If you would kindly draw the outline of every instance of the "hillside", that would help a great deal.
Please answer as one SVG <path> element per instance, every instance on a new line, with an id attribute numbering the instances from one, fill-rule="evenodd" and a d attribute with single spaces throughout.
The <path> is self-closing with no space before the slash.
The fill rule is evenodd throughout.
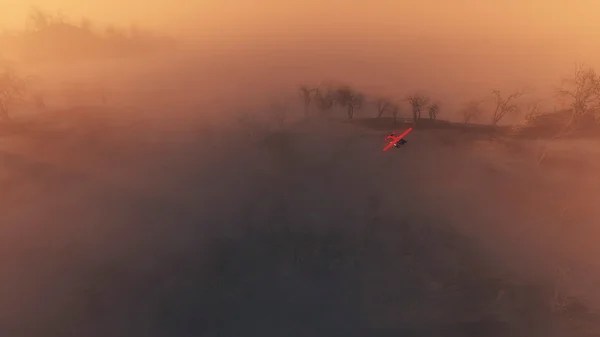
<path id="1" fill-rule="evenodd" d="M 24 124 L 19 130 L 5 130 L 1 147 L 2 196 L 3 248 L 12 257 L 2 265 L 9 276 L 0 287 L 15 316 L 2 316 L 1 324 L 13 336 L 63 335 L 75 328 L 81 333 L 107 331 L 149 336 L 192 334 L 231 336 L 247 333 L 271 336 L 342 335 L 359 336 L 417 335 L 440 336 L 551 336 L 587 336 L 582 329 L 599 329 L 593 313 L 597 306 L 593 285 L 599 274 L 589 258 L 597 253 L 591 221 L 598 189 L 590 172 L 537 162 L 535 143 L 524 143 L 518 154 L 491 140 L 471 140 L 459 131 L 446 130 L 456 143 L 448 144 L 435 129 L 413 131 L 408 147 L 381 153 L 384 132 L 338 122 L 328 123 L 316 119 L 289 124 L 284 130 L 271 130 L 243 142 L 227 136 L 244 130 L 227 124 L 207 130 L 192 123 L 174 125 L 172 116 L 147 116 L 145 123 L 134 122 L 133 115 L 87 110 L 65 114 L 58 114 L 42 123 Z M 574 267 L 568 278 L 556 272 L 556 265 Z M 569 196 L 571 214 L 561 215 L 566 204 L 555 195 Z M 559 175 L 577 172 L 577 180 L 563 181 Z M 560 216 L 570 220 L 568 229 L 562 229 Z M 48 295 L 64 301 L 39 302 Z M 566 243 L 577 240 L 577 247 Z"/>
<path id="2" fill-rule="evenodd" d="M 594 120 L 592 116 L 586 116 L 574 123 L 572 127 L 566 128 L 571 120 L 573 115 L 571 110 L 561 110 L 540 115 L 533 118 L 513 127 L 510 133 L 513 137 L 534 139 L 539 138 L 552 138 L 556 137 L 567 138 L 595 138 L 600 136 L 600 125 Z"/>

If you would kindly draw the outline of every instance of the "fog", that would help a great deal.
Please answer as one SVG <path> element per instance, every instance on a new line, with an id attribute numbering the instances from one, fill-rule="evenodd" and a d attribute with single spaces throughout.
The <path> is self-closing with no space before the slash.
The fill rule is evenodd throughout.
<path id="1" fill-rule="evenodd" d="M 259 86 L 269 86 L 269 90 L 285 85 L 293 86 L 302 81 L 318 82 L 325 78 L 351 82 L 359 86 L 395 95 L 412 90 L 424 90 L 440 97 L 451 106 L 466 97 L 487 95 L 492 88 L 511 90 L 519 88 L 535 89 L 537 96 L 548 96 L 561 76 L 570 71 L 575 63 L 584 62 L 595 66 L 599 50 L 596 44 L 598 25 L 592 14 L 597 5 L 589 1 L 549 1 L 486 3 L 470 0 L 449 3 L 431 0 L 417 3 L 378 0 L 374 2 L 343 4 L 338 1 L 304 1 L 296 3 L 280 3 L 273 1 L 238 1 L 222 3 L 196 2 L 192 3 L 155 1 L 148 3 L 106 1 L 98 2 L 40 0 L 29 3 L 11 3 L 10 9 L 0 17 L 3 26 L 13 29 L 23 28 L 30 5 L 54 12 L 60 10 L 74 21 L 87 17 L 100 30 L 109 25 L 126 28 L 133 24 L 169 34 L 179 39 L 182 58 L 163 65 L 184 73 L 205 74 L 187 82 L 188 87 L 204 80 L 230 82 L 234 85 L 258 87 L 253 82 L 258 75 L 262 80 Z M 154 76 L 146 68 L 142 60 L 129 67 L 141 69 L 145 76 Z M 76 72 L 83 76 L 95 65 L 85 65 L 86 72 Z"/>
<path id="2" fill-rule="evenodd" d="M 139 5 L 38 2 L 33 5 L 64 9 L 68 15 L 89 17 L 98 24 L 138 24 L 178 37 L 178 48 L 159 52 L 68 61 L 6 58 L 18 73 L 30 77 L 28 92 L 43 96 L 45 108 L 36 110 L 28 98 L 11 106 L 11 119 L 0 126 L 1 241 L 0 334 L 12 337 L 63 336 L 400 336 L 583 336 L 598 329 L 597 254 L 598 148 L 597 140 L 510 140 L 478 139 L 454 130 L 415 129 L 404 148 L 381 153 L 387 129 L 378 131 L 347 122 L 343 110 L 334 110 L 329 119 L 313 106 L 309 119 L 304 118 L 297 86 L 331 80 L 348 83 L 374 98 L 382 95 L 402 100 L 409 93 L 421 91 L 442 103 L 441 119 L 460 120 L 459 107 L 468 100 L 488 99 L 492 90 L 526 90 L 524 102 L 544 99 L 545 109 L 563 107 L 553 94 L 560 79 L 577 62 L 594 60 L 596 51 L 584 24 L 594 7 L 563 6 L 559 1 L 525 5 L 509 1 L 502 7 L 461 0 L 452 7 L 428 0 L 419 5 L 385 2 L 339 8 L 337 2 L 289 4 L 247 2 L 193 5 L 172 2 L 159 12 L 159 2 Z M 374 117 L 377 112 L 370 103 L 357 111 L 356 119 Z M 410 117 L 410 106 L 402 105 L 401 117 Z M 286 115 L 280 126 L 272 112 Z M 509 116 L 505 123 L 517 122 L 521 116 Z M 26 8 L 13 3 L 14 15 Z M 543 17 L 558 14 L 556 22 Z"/>

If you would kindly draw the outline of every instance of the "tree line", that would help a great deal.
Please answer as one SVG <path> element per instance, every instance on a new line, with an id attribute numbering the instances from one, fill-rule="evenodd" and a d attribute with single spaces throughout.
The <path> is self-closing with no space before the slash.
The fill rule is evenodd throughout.
<path id="1" fill-rule="evenodd" d="M 27 26 L 24 30 L 10 32 L 5 30 L 0 36 L 0 43 L 5 52 L 9 49 L 13 57 L 28 61 L 64 61 L 136 55 L 162 51 L 168 51 L 175 48 L 175 41 L 168 37 L 160 36 L 136 27 L 121 29 L 113 26 L 103 27 L 97 27 L 88 19 L 72 20 L 60 12 L 53 14 L 41 10 L 37 8 L 31 8 L 27 22 Z"/>
<path id="2" fill-rule="evenodd" d="M 320 112 L 325 113 L 337 106 L 346 109 L 348 119 L 352 119 L 356 110 L 362 108 L 367 101 L 373 102 L 375 118 L 380 118 L 386 114 L 390 114 L 395 124 L 401 111 L 402 103 L 407 103 L 412 115 L 412 120 L 416 125 L 423 119 L 436 120 L 440 111 L 441 104 L 422 93 L 412 93 L 398 99 L 366 94 L 348 85 L 328 85 L 322 84 L 317 86 L 301 85 L 299 89 L 305 116 L 309 116 L 313 104 Z M 566 108 L 562 113 L 568 114 L 568 122 L 563 126 L 566 130 L 593 124 L 600 124 L 600 76 L 593 68 L 580 63 L 572 73 L 562 79 L 559 86 L 555 88 L 553 99 L 565 104 Z M 550 113 L 541 109 L 539 100 L 526 104 L 521 99 L 528 94 L 524 91 L 503 92 L 494 88 L 491 92 L 490 99 L 471 100 L 463 104 L 458 111 L 463 123 L 467 124 L 477 121 L 496 126 L 508 115 L 521 115 L 525 121 L 530 122 L 543 115 Z M 486 111 L 483 104 L 491 101 L 493 107 Z M 426 110 L 428 114 L 427 119 L 421 116 Z M 487 122 L 480 120 L 488 113 Z"/>
<path id="3" fill-rule="evenodd" d="M 306 85 L 302 85 L 299 89 L 303 103 L 304 114 L 307 118 L 310 113 L 310 109 L 313 104 L 322 112 L 325 113 L 337 106 L 346 110 L 348 118 L 352 119 L 356 110 L 362 108 L 367 100 L 368 96 L 349 85 L 321 85 L 313 87 Z M 422 111 L 427 110 L 429 115 L 429 119 L 434 120 L 436 119 L 440 109 L 439 102 L 430 103 L 430 98 L 420 93 L 416 93 L 407 96 L 404 100 L 411 104 L 413 115 L 413 119 L 417 121 L 422 118 L 421 115 Z M 394 123 L 396 123 L 400 110 L 400 100 L 395 100 L 385 97 L 376 97 L 375 102 L 377 109 L 377 118 L 381 118 L 388 111 L 393 117 Z"/>
<path id="4" fill-rule="evenodd" d="M 330 114 L 335 106 L 345 109 L 348 118 L 352 119 L 356 111 L 364 107 L 366 102 L 374 103 L 375 111 L 375 118 L 381 118 L 386 114 L 390 114 L 395 124 L 401 111 L 401 103 L 407 103 L 412 113 L 412 121 L 417 124 L 423 119 L 436 120 L 440 111 L 440 103 L 421 93 L 413 93 L 396 100 L 375 95 L 367 95 L 349 85 L 327 85 L 323 84 L 316 86 L 301 85 L 299 89 L 305 116 L 310 117 L 311 107 L 315 106 L 322 114 Z M 600 125 L 600 75 L 591 67 L 580 65 L 570 74 L 562 79 L 560 85 L 556 88 L 554 98 L 562 101 L 567 108 L 561 111 L 567 117 L 563 127 L 566 131 L 589 126 Z M 11 69 L 6 69 L 0 72 L 0 120 L 10 120 L 10 108 L 23 100 L 34 100 L 38 106 L 44 106 L 42 94 L 27 95 L 30 79 Z M 504 93 L 499 90 L 491 90 L 493 106 L 489 114 L 489 124 L 495 126 L 509 114 L 524 113 L 525 121 L 532 121 L 539 117 L 551 113 L 541 109 L 538 101 L 526 105 L 520 100 L 526 93 L 522 91 Z M 470 100 L 459 109 L 463 123 L 468 124 L 480 119 L 486 111 L 482 105 L 486 100 Z M 423 112 L 429 113 L 426 118 L 421 117 Z"/>

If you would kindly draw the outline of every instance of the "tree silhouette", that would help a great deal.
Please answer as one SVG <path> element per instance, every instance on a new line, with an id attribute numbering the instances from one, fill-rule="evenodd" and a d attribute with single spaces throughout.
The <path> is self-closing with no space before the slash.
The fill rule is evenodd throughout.
<path id="1" fill-rule="evenodd" d="M 317 105 L 322 112 L 326 112 L 332 109 L 336 102 L 336 92 L 331 86 L 325 85 L 320 85 L 315 91 L 315 97 Z"/>
<path id="2" fill-rule="evenodd" d="M 532 102 L 525 107 L 525 114 L 524 119 L 526 122 L 530 122 L 534 121 L 537 117 L 541 116 L 543 113 L 540 108 L 540 100 L 539 100 Z"/>
<path id="3" fill-rule="evenodd" d="M 500 120 L 505 117 L 506 113 L 513 113 L 518 111 L 518 105 L 513 102 L 524 94 L 521 92 L 514 92 L 505 97 L 504 98 L 499 90 L 493 90 L 492 93 L 494 95 L 495 107 L 492 120 L 492 125 L 497 125 Z"/>
<path id="4" fill-rule="evenodd" d="M 20 99 L 22 99 L 25 93 L 26 85 L 26 80 L 23 78 L 17 75 L 15 71 L 11 69 L 6 69 L 4 72 L 0 73 L 0 118 L 6 121 L 11 120 L 9 112 L 10 106 Z"/>
<path id="5" fill-rule="evenodd" d="M 563 78 L 561 86 L 557 91 L 559 97 L 567 100 L 572 111 L 572 115 L 566 127 L 571 128 L 577 123 L 583 120 L 583 118 L 588 116 L 593 117 L 596 122 L 600 122 L 600 77 L 593 68 L 582 65 L 578 65 L 575 70 L 570 76 Z"/>
<path id="6" fill-rule="evenodd" d="M 335 93 L 335 102 L 342 107 L 347 108 L 348 119 L 353 119 L 354 111 L 362 106 L 364 99 L 364 95 L 355 90 L 348 86 L 344 86 L 337 89 Z"/>
<path id="7" fill-rule="evenodd" d="M 436 120 L 437 116 L 437 115 L 439 112 L 439 104 L 437 103 L 431 104 L 428 108 L 429 119 L 432 120 Z"/>
<path id="8" fill-rule="evenodd" d="M 104 31 L 92 29 L 92 23 L 85 18 L 78 21 L 71 20 L 59 11 L 51 14 L 33 6 L 29 12 L 26 30 L 15 35 L 10 44 L 10 48 L 15 49 L 24 59 L 36 61 L 46 60 L 51 61 L 59 61 L 133 55 L 174 49 L 175 45 L 173 39 L 160 37 L 138 29 L 129 31 L 109 26 Z"/>
<path id="9" fill-rule="evenodd" d="M 421 118 L 421 113 L 422 109 L 426 106 L 429 101 L 429 98 L 424 95 L 416 93 L 417 94 L 412 94 L 408 96 L 406 100 L 408 101 L 412 108 L 413 118 L 415 124 L 417 124 L 419 119 Z"/>
<path id="10" fill-rule="evenodd" d="M 386 111 L 389 110 L 390 110 L 392 103 L 386 98 L 380 98 L 376 101 L 378 113 L 377 118 L 381 118 Z"/>
<path id="11" fill-rule="evenodd" d="M 29 13 L 28 18 L 31 25 L 31 29 L 35 31 L 41 31 L 47 28 L 50 24 L 51 16 L 41 10 L 37 7 L 31 7 Z"/>
<path id="12" fill-rule="evenodd" d="M 482 115 L 483 111 L 481 108 L 481 103 L 482 105 L 483 101 L 478 101 L 474 100 L 467 103 L 465 105 L 460 111 L 463 119 L 464 124 L 468 124 L 471 122 L 476 120 Z"/>
<path id="13" fill-rule="evenodd" d="M 304 113 L 305 117 L 309 116 L 310 105 L 314 97 L 317 93 L 318 92 L 318 88 L 311 88 L 305 85 L 301 85 L 299 89 L 301 97 L 303 101 L 304 107 Z"/>

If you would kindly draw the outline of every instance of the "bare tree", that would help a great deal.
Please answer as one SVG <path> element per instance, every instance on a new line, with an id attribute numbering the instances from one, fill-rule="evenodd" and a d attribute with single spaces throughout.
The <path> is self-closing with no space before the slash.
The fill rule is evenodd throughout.
<path id="1" fill-rule="evenodd" d="M 315 97 L 317 105 L 322 112 L 328 111 L 332 109 L 336 102 L 336 91 L 329 86 L 320 85 L 315 92 Z"/>
<path id="2" fill-rule="evenodd" d="M 493 90 L 492 93 L 494 95 L 495 107 L 493 115 L 492 124 L 497 125 L 500 120 L 505 117 L 506 113 L 513 113 L 518 112 L 518 105 L 513 102 L 524 94 L 521 92 L 514 92 L 505 97 L 504 98 L 499 90 Z"/>
<path id="3" fill-rule="evenodd" d="M 58 10 L 53 18 L 56 24 L 66 24 L 67 22 L 67 18 L 65 14 L 60 10 Z"/>
<path id="4" fill-rule="evenodd" d="M 348 86 L 342 86 L 337 89 L 335 93 L 335 101 L 338 105 L 347 109 L 348 118 L 352 120 L 354 113 L 355 109 L 359 109 L 362 105 L 364 101 L 364 95 L 352 88 Z"/>
<path id="5" fill-rule="evenodd" d="M 414 123 L 417 124 L 419 119 L 421 118 L 421 114 L 422 110 L 427 104 L 429 102 L 429 98 L 421 94 L 415 93 L 417 94 L 412 94 L 407 96 L 406 100 L 408 101 L 412 108 L 413 118 Z"/>
<path id="6" fill-rule="evenodd" d="M 299 89 L 301 97 L 303 101 L 304 107 L 304 113 L 305 117 L 309 117 L 309 113 L 310 105 L 314 97 L 318 90 L 318 88 L 311 88 L 305 85 L 301 85 Z"/>
<path id="7" fill-rule="evenodd" d="M 541 101 L 537 100 L 528 104 L 525 108 L 525 112 L 524 119 L 525 122 L 531 122 L 544 113 L 541 110 L 540 105 Z"/>
<path id="8" fill-rule="evenodd" d="M 5 121 L 10 120 L 9 110 L 11 105 L 24 97 L 26 86 L 26 80 L 18 75 L 11 69 L 7 69 L 2 73 L 0 73 L 0 118 L 4 119 Z"/>
<path id="9" fill-rule="evenodd" d="M 432 120 L 436 120 L 437 116 L 437 115 L 439 112 L 439 104 L 437 103 L 431 104 L 428 108 L 429 119 Z"/>
<path id="10" fill-rule="evenodd" d="M 559 97 L 566 99 L 572 111 L 572 115 L 566 127 L 571 128 L 575 123 L 580 121 L 585 116 L 593 115 L 596 122 L 600 122 L 600 77 L 593 68 L 578 65 L 573 73 L 569 76 L 563 79 L 561 87 L 557 91 Z"/>
<path id="11" fill-rule="evenodd" d="M 380 98 L 376 101 L 378 112 L 377 118 L 381 118 L 385 112 L 391 108 L 392 104 L 389 99 L 384 98 Z"/>
<path id="12" fill-rule="evenodd" d="M 28 23 L 33 31 L 41 31 L 48 28 L 49 26 L 56 25 L 67 24 L 67 18 L 65 14 L 60 10 L 56 11 L 54 15 L 50 13 L 44 11 L 37 7 L 31 7 L 29 11 L 28 19 Z"/>
<path id="13" fill-rule="evenodd" d="M 482 101 L 478 101 L 474 100 L 467 103 L 465 105 L 461 110 L 462 118 L 463 116 L 463 121 L 465 124 L 469 124 L 471 122 L 476 120 L 482 115 L 483 111 L 480 105 L 484 102 Z"/>
<path id="14" fill-rule="evenodd" d="M 48 27 L 52 18 L 49 14 L 44 12 L 40 9 L 36 7 L 31 7 L 29 11 L 29 19 L 28 23 L 30 24 L 32 30 L 40 31 Z"/>

